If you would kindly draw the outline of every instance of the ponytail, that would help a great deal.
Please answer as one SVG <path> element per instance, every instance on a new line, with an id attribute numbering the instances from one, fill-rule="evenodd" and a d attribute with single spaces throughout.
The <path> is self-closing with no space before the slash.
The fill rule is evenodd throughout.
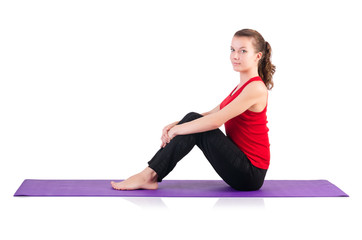
<path id="1" fill-rule="evenodd" d="M 258 71 L 259 76 L 262 78 L 266 86 L 269 90 L 273 88 L 274 84 L 273 80 L 272 79 L 274 72 L 275 74 L 276 67 L 271 62 L 271 56 L 272 50 L 270 45 L 266 40 L 265 42 L 265 47 L 264 52 L 262 58 L 259 62 Z"/>

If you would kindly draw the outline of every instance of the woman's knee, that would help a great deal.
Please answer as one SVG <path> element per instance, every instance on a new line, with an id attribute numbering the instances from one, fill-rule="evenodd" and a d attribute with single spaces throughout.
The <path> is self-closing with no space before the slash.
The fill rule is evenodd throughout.
<path id="1" fill-rule="evenodd" d="M 187 113 L 185 117 L 189 117 L 194 118 L 202 117 L 202 115 L 198 113 L 194 112 L 189 112 L 188 115 Z"/>
<path id="2" fill-rule="evenodd" d="M 180 122 L 180 123 L 187 122 L 194 120 L 198 118 L 202 117 L 202 115 L 198 113 L 194 112 L 189 112 L 189 113 L 184 116 L 184 117 Z"/>

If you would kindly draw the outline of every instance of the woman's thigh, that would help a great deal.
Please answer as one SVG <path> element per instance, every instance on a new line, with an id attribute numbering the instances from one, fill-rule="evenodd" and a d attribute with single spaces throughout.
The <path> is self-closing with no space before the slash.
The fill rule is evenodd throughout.
<path id="1" fill-rule="evenodd" d="M 254 166 L 247 157 L 233 141 L 229 138 L 219 129 L 214 130 L 198 134 L 197 145 L 202 151 L 219 176 L 227 183 L 234 188 L 240 190 L 256 190 L 261 187 L 264 181 L 266 170 L 260 169 Z"/>
<path id="2" fill-rule="evenodd" d="M 196 138 L 196 144 L 200 149 L 218 174 L 224 181 L 234 188 L 240 190 L 256 190 L 260 188 L 264 180 L 265 175 L 264 171 L 253 166 L 248 158 L 232 140 L 228 137 L 219 129 L 193 134 Z M 203 115 L 193 112 L 189 113 L 181 120 L 179 124 L 191 121 L 200 117 Z"/>

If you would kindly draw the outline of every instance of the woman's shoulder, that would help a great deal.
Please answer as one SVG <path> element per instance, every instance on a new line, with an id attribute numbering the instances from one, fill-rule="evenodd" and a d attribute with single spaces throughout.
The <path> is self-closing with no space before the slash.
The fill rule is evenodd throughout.
<path id="1" fill-rule="evenodd" d="M 258 94 L 263 94 L 261 95 L 267 94 L 268 90 L 263 81 L 252 81 L 246 86 L 245 87 L 244 91 L 249 93 Z"/>

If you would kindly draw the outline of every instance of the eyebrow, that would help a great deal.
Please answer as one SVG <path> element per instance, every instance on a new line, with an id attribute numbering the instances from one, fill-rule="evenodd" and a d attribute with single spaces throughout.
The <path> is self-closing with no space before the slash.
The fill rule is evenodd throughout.
<path id="1" fill-rule="evenodd" d="M 238 49 L 247 48 L 245 47 L 241 47 Z M 232 45 L 231 48 L 234 48 Z"/>

